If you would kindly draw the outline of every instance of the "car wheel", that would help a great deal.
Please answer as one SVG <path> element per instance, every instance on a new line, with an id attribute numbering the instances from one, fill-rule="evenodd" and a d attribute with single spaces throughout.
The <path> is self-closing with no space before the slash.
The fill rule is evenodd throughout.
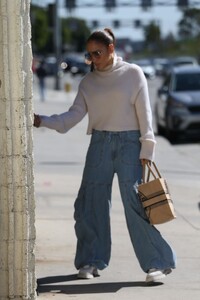
<path id="1" fill-rule="evenodd" d="M 165 136 L 165 131 L 164 127 L 163 127 L 157 123 L 156 127 L 157 125 L 157 135 Z"/>
<path id="2" fill-rule="evenodd" d="M 171 143 L 173 143 L 177 142 L 178 137 L 178 133 L 176 131 L 169 129 L 168 125 L 166 128 L 166 136 Z"/>
<path id="3" fill-rule="evenodd" d="M 166 136 L 168 140 L 172 143 L 174 143 L 176 141 L 177 137 L 177 132 L 175 130 L 170 128 L 170 119 L 168 115 L 166 113 Z"/>

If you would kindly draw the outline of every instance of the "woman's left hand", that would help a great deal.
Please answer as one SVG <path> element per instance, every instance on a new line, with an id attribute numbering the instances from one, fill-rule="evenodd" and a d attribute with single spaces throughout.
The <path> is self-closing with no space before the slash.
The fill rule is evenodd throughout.
<path id="1" fill-rule="evenodd" d="M 34 114 L 34 125 L 33 123 L 34 127 L 38 127 L 36 128 L 40 127 L 41 120 L 40 115 Z"/>

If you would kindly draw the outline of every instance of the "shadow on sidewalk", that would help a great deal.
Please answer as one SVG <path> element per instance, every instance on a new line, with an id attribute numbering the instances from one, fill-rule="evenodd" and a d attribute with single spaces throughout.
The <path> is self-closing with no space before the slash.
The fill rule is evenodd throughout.
<path id="1" fill-rule="evenodd" d="M 147 283 L 142 281 L 134 282 L 113 282 L 99 283 L 77 284 L 73 284 L 69 285 L 65 284 L 60 285 L 58 284 L 53 284 L 53 283 L 73 281 L 78 281 L 77 277 L 77 273 L 72 275 L 62 276 L 56 276 L 41 278 L 37 280 L 38 287 L 37 288 L 37 294 L 44 293 L 70 294 L 72 295 L 75 294 L 82 294 L 111 293 L 115 293 L 121 289 L 123 288 L 136 287 L 151 287 L 161 285 L 164 283 L 159 282 L 151 284 L 147 284 Z"/>

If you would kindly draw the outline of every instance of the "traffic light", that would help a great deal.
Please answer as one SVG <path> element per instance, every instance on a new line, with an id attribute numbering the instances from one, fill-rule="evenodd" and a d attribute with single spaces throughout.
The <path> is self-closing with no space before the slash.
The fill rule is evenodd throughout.
<path id="1" fill-rule="evenodd" d="M 177 0 L 177 6 L 180 7 L 186 7 L 190 4 L 188 2 L 190 1 L 186 0 Z"/>
<path id="2" fill-rule="evenodd" d="M 50 28 L 53 28 L 55 24 L 55 4 L 49 4 L 48 7 L 48 24 Z"/>
<path id="3" fill-rule="evenodd" d="M 105 0 L 105 4 L 104 5 L 107 10 L 111 10 L 116 7 L 116 0 Z"/>
<path id="4" fill-rule="evenodd" d="M 134 27 L 137 28 L 141 28 L 142 27 L 142 23 L 140 19 L 136 19 L 135 21 L 134 19 Z"/>
<path id="5" fill-rule="evenodd" d="M 120 21 L 118 20 L 114 20 L 113 23 L 113 27 L 115 28 L 119 28 L 120 26 Z"/>
<path id="6" fill-rule="evenodd" d="M 92 26 L 93 28 L 97 28 L 99 25 L 99 21 L 97 20 L 93 20 L 92 22 Z"/>
<path id="7" fill-rule="evenodd" d="M 76 0 L 65 0 L 66 6 L 66 8 L 70 11 L 76 8 Z"/>
<path id="8" fill-rule="evenodd" d="M 146 9 L 152 6 L 152 0 L 141 0 L 141 7 L 145 9 Z"/>

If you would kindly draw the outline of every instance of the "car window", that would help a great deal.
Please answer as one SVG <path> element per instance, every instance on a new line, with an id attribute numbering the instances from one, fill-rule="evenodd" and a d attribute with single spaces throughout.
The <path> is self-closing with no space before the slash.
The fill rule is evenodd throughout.
<path id="1" fill-rule="evenodd" d="M 189 73 L 187 74 L 177 74 L 175 78 L 174 85 L 174 90 L 177 91 L 193 91 L 200 90 L 200 73 Z"/>

